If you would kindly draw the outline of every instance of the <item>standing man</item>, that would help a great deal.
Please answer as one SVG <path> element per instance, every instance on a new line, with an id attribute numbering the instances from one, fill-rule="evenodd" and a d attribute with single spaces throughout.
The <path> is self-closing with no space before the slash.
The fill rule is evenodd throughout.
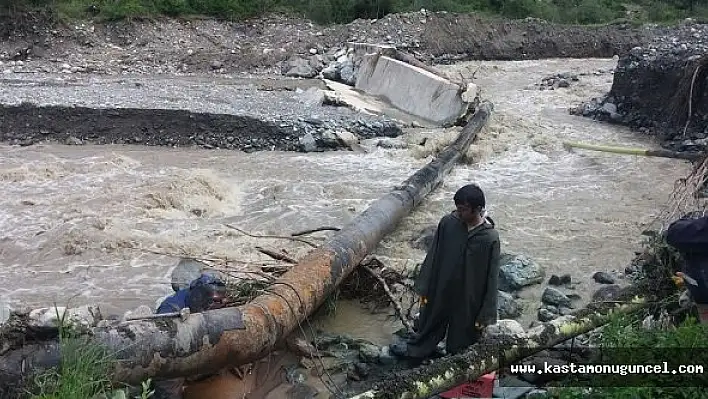
<path id="1" fill-rule="evenodd" d="M 492 220 L 485 216 L 485 195 L 479 186 L 471 184 L 459 189 L 454 196 L 456 210 L 444 216 L 439 223 L 433 243 L 424 261 L 414 287 L 421 298 L 421 309 L 416 336 L 409 341 L 406 349 L 393 347 L 391 351 L 400 356 L 421 359 L 433 356 L 439 342 L 446 337 L 446 350 L 448 354 L 458 353 L 478 341 L 484 328 L 497 322 L 497 294 L 500 251 L 500 240 Z"/>

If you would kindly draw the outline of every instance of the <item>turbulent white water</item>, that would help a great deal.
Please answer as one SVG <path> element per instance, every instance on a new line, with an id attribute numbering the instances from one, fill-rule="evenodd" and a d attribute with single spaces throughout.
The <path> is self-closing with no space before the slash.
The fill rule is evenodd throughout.
<path id="1" fill-rule="evenodd" d="M 244 262 L 271 261 L 253 248 L 257 246 L 288 250 L 296 258 L 309 250 L 290 241 L 250 238 L 224 226 L 226 222 L 257 234 L 282 234 L 322 226 L 341 226 L 428 161 L 435 150 L 455 138 L 454 131 L 412 132 L 402 140 L 417 144 L 422 136 L 430 137 L 425 146 L 399 150 L 376 148 L 374 142 L 364 143 L 369 153 L 339 152 L 308 154 L 265 152 L 246 154 L 233 151 L 102 146 L 60 146 L 2 147 L 0 162 L 0 229 L 0 298 L 15 305 L 47 305 L 53 302 L 77 304 L 98 303 L 106 313 L 119 313 L 142 304 L 150 305 L 170 291 L 169 275 L 180 253 L 210 258 L 223 257 Z M 568 273 L 581 284 L 576 288 L 586 299 L 595 287 L 590 276 L 596 271 L 622 270 L 639 248 L 641 228 L 666 200 L 675 180 L 685 175 L 689 167 L 679 161 L 563 150 L 562 141 L 571 140 L 649 147 L 655 144 L 622 128 L 568 115 L 567 108 L 609 90 L 612 74 L 595 72 L 612 68 L 613 60 L 552 60 L 542 61 L 469 63 L 446 67 L 470 76 L 476 70 L 475 81 L 496 107 L 492 120 L 468 155 L 476 162 L 458 166 L 435 193 L 380 245 L 377 254 L 388 264 L 398 266 L 421 261 L 425 253 L 410 248 L 407 242 L 416 232 L 452 209 L 452 195 L 457 188 L 469 182 L 479 183 L 487 193 L 489 208 L 502 236 L 504 251 L 526 253 L 546 267 L 549 273 Z M 585 74 L 569 88 L 543 92 L 532 86 L 545 76 L 566 71 Z M 524 292 L 532 315 L 540 292 L 538 287 Z"/>

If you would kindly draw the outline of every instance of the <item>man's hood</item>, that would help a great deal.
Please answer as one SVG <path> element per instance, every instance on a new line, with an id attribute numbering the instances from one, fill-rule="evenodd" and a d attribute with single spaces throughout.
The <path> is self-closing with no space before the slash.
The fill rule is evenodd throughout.
<path id="1" fill-rule="evenodd" d="M 495 229 L 495 225 L 493 221 L 487 216 L 484 223 L 470 230 L 468 234 L 468 238 L 476 237 L 474 238 L 487 237 L 493 238 L 497 233 Z"/>

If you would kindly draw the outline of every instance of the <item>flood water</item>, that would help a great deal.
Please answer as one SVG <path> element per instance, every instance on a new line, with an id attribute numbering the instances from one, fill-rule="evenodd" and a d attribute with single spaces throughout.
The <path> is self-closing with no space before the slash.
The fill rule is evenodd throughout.
<path id="1" fill-rule="evenodd" d="M 61 146 L 1 147 L 0 170 L 0 299 L 15 305 L 35 306 L 98 303 L 105 314 L 118 314 L 144 304 L 151 306 L 170 291 L 169 276 L 180 255 L 235 260 L 246 269 L 250 262 L 271 260 L 255 250 L 255 246 L 287 250 L 297 258 L 309 250 L 288 240 L 269 240 L 247 237 L 223 225 L 228 223 L 255 234 L 283 234 L 323 226 L 342 226 L 432 158 L 433 151 L 454 139 L 454 132 L 428 131 L 409 132 L 402 140 L 415 143 L 428 136 L 427 146 L 408 149 L 384 149 L 375 146 L 376 140 L 363 143 L 369 153 L 333 152 L 312 154 L 265 152 L 247 154 L 233 151 L 112 146 Z M 685 176 L 689 166 L 680 161 L 565 150 L 562 145 L 565 140 L 656 148 L 652 140 L 621 128 L 570 115 L 567 108 L 609 91 L 613 75 L 604 71 L 614 68 L 613 60 L 550 60 L 542 61 L 467 63 L 444 67 L 472 77 L 495 106 L 494 117 L 470 152 L 474 162 L 459 165 L 438 189 L 382 243 L 375 253 L 389 266 L 400 267 L 422 261 L 425 254 L 406 243 L 415 233 L 453 209 L 452 196 L 458 187 L 474 181 L 487 192 L 488 208 L 500 231 L 504 252 L 524 253 L 546 267 L 548 275 L 570 273 L 579 284 L 576 289 L 586 300 L 597 287 L 590 277 L 597 271 L 623 270 L 640 246 L 640 230 L 666 201 L 676 179 Z M 354 333 L 382 342 L 396 324 L 387 325 L 346 303 L 336 317 L 321 322 L 331 330 Z M 533 85 L 546 76 L 561 72 L 583 73 L 569 88 L 542 91 Z M 521 293 L 529 307 L 525 321 L 534 319 L 541 286 Z"/>

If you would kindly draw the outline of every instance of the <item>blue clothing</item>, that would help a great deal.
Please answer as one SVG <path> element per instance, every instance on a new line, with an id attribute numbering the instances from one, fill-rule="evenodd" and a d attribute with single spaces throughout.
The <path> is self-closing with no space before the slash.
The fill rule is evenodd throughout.
<path id="1" fill-rule="evenodd" d="M 156 313 L 159 314 L 178 312 L 182 309 L 188 307 L 187 301 L 189 294 L 189 289 L 183 289 L 168 297 L 162 302 L 158 308 Z"/>
<path id="2" fill-rule="evenodd" d="M 191 312 L 196 313 L 201 312 L 209 308 L 213 302 L 214 294 L 220 292 L 225 293 L 225 285 L 221 280 L 209 274 L 205 273 L 191 282 L 189 288 L 181 289 L 174 294 L 166 298 L 159 306 L 156 313 L 159 314 L 178 312 L 185 308 L 189 308 Z"/>
<path id="3" fill-rule="evenodd" d="M 666 236 L 666 240 L 668 244 L 676 248 L 681 254 L 685 261 L 684 274 L 696 281 L 698 285 L 693 285 L 686 281 L 686 286 L 697 304 L 708 304 L 708 216 L 698 218 L 683 218 L 678 220 L 671 224 L 667 230 Z"/>

